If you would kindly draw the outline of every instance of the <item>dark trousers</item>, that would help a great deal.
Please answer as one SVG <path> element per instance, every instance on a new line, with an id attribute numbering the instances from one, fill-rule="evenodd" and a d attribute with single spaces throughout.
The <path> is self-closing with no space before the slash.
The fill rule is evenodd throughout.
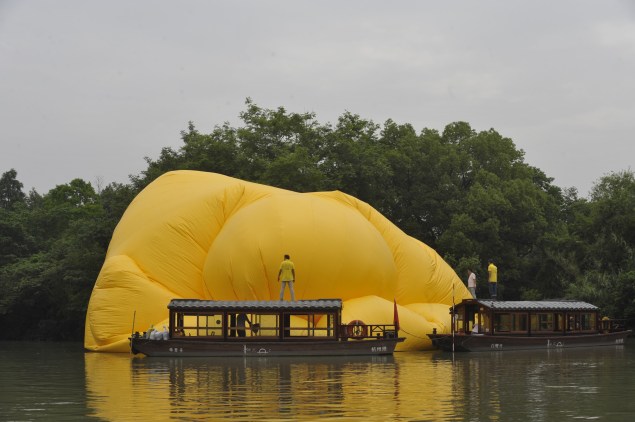
<path id="1" fill-rule="evenodd" d="M 489 282 L 489 288 L 490 298 L 495 299 L 497 295 L 497 283 L 495 282 Z"/>

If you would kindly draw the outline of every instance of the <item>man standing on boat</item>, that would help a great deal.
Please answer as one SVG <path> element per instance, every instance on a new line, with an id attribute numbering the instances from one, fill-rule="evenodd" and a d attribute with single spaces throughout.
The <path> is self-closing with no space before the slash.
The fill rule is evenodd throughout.
<path id="1" fill-rule="evenodd" d="M 496 299 L 497 293 L 497 268 L 494 264 L 492 260 L 489 260 L 488 271 L 488 277 L 489 291 L 491 299 Z"/>
<path id="2" fill-rule="evenodd" d="M 239 337 L 246 337 L 246 333 L 245 328 L 246 328 L 246 324 L 247 322 L 251 328 L 251 322 L 246 313 L 238 313 L 236 317 L 237 320 L 238 334 Z"/>
<path id="3" fill-rule="evenodd" d="M 284 294 L 286 285 L 288 284 L 292 301 L 295 301 L 294 290 L 293 286 L 295 279 L 295 267 L 288 254 L 284 254 L 284 259 L 280 265 L 278 276 L 278 281 L 281 282 L 281 287 L 279 299 L 281 302 L 284 298 Z"/>
<path id="4" fill-rule="evenodd" d="M 471 293 L 474 299 L 476 299 L 477 298 L 476 293 L 476 276 L 474 272 L 469 268 L 467 270 L 468 278 L 467 283 L 468 289 Z"/>

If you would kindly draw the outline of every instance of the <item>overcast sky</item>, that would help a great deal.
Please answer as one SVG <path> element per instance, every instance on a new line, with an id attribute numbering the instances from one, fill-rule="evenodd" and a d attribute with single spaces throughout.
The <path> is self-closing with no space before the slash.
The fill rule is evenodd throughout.
<path id="1" fill-rule="evenodd" d="M 146 169 L 145 156 L 157 158 L 162 147 L 181 147 L 180 133 L 190 120 L 205 134 L 226 121 L 236 126 L 247 96 L 263 108 L 285 107 L 289 112 L 315 112 L 319 123 L 335 122 L 346 110 L 381 124 L 387 119 L 441 131 L 449 122 L 466 121 L 477 131 L 495 129 L 525 151 L 525 162 L 544 171 L 560 187 L 576 187 L 584 197 L 597 179 L 613 171 L 634 170 L 635 144 L 635 2 L 610 0 L 594 1 L 353 1 L 56 1 L 0 0 L 0 174 L 14 168 L 27 193 L 32 187 L 42 194 L 77 177 L 92 183 L 129 182 L 128 176 Z"/>

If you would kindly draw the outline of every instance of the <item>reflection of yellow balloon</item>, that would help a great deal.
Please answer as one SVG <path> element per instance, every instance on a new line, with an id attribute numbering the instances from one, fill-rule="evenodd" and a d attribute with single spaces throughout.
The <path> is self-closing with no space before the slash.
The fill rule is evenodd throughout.
<path id="1" fill-rule="evenodd" d="M 190 421 L 229 420 L 308 420 L 325 419 L 378 421 L 391 420 L 462 420 L 473 414 L 480 398 L 487 396 L 492 409 L 497 410 L 497 389 L 492 390 L 492 380 L 483 369 L 483 360 L 472 359 L 454 362 L 450 359 L 437 359 L 433 353 L 406 353 L 389 356 L 318 357 L 276 357 L 205 359 L 173 358 L 131 358 L 124 354 L 85 354 L 85 378 L 87 407 L 90 414 L 101 420 L 115 421 L 146 420 L 160 421 L 177 419 Z M 491 415 L 493 420 L 500 414 L 499 410 Z M 487 386 L 487 391 L 481 391 L 478 386 Z"/>
<path id="2" fill-rule="evenodd" d="M 193 298 L 227 300 L 277 300 L 279 292 L 278 268 L 284 254 L 289 253 L 296 266 L 295 299 L 340 298 L 344 300 L 344 322 L 359 318 L 368 323 L 392 323 L 394 298 L 399 305 L 401 332 L 408 340 L 398 346 L 398 350 L 431 348 L 425 334 L 435 328 L 444 333 L 449 319 L 448 306 L 471 296 L 452 269 L 428 246 L 405 234 L 369 205 L 341 192 L 298 193 L 243 181 L 217 174 L 192 171 L 175 171 L 163 175 L 144 189 L 130 205 L 114 232 L 103 267 L 92 292 L 86 319 L 85 346 L 89 351 L 128 352 L 128 340 L 135 314 L 135 329 L 144 330 L 153 325 L 160 330 L 167 322 L 167 303 L 174 298 Z"/>

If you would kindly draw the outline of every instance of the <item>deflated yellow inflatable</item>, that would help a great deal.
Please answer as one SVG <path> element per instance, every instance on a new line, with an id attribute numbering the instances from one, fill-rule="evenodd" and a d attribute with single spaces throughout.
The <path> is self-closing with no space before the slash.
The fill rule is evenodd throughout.
<path id="1" fill-rule="evenodd" d="M 295 299 L 343 298 L 343 322 L 359 319 L 372 324 L 393 323 L 393 299 L 397 302 L 402 336 L 407 338 L 396 350 L 428 349 L 432 346 L 426 335 L 436 328 L 440 334 L 449 330 L 448 306 L 471 296 L 453 270 L 428 246 L 404 233 L 369 205 L 341 192 L 299 193 L 243 181 L 218 174 L 192 171 L 175 171 L 163 175 L 144 189 L 129 206 L 115 230 L 101 271 L 92 292 L 85 323 L 85 348 L 92 351 L 129 352 L 128 338 L 134 325 L 136 330 L 145 331 L 152 325 L 159 328 L 168 323 L 167 303 L 174 298 L 193 298 L 223 300 L 277 300 L 280 288 L 277 278 L 279 266 L 284 254 L 289 254 L 296 267 Z"/>

